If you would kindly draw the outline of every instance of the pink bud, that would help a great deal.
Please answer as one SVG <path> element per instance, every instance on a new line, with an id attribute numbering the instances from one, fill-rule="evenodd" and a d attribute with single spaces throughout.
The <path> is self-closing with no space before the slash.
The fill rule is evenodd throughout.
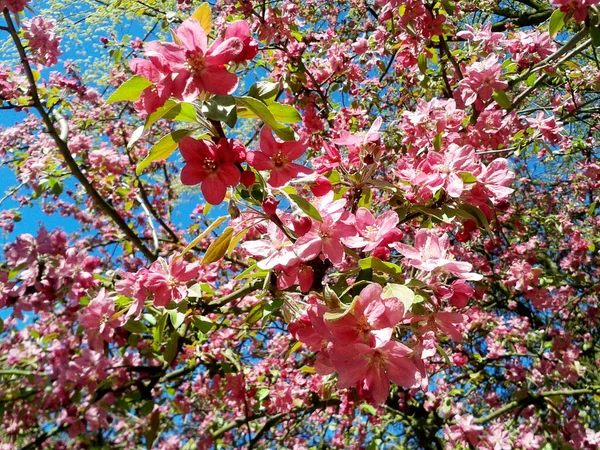
<path id="1" fill-rule="evenodd" d="M 256 178 L 254 172 L 247 170 L 248 171 L 243 171 L 241 174 L 240 180 L 243 185 L 247 188 L 254 184 L 256 180 Z"/>
<path id="2" fill-rule="evenodd" d="M 262 206 L 265 213 L 269 215 L 274 215 L 276 212 L 279 201 L 278 201 L 271 197 L 269 197 L 262 202 Z"/>
<path id="3" fill-rule="evenodd" d="M 372 256 L 373 256 L 380 259 L 380 260 L 384 260 L 384 261 L 389 259 L 391 254 L 390 255 L 390 250 L 385 246 L 379 246 L 373 250 Z"/>
<path id="4" fill-rule="evenodd" d="M 310 230 L 312 226 L 312 222 L 310 218 L 305 216 L 298 216 L 292 220 L 294 228 L 295 233 L 300 237 L 306 234 Z"/>
<path id="5" fill-rule="evenodd" d="M 109 41 L 109 39 L 107 37 L 103 36 L 101 37 L 100 38 L 100 42 L 105 45 L 107 45 Z"/>
<path id="6" fill-rule="evenodd" d="M 318 197 L 324 196 L 332 190 L 332 186 L 330 181 L 326 178 L 322 176 L 318 176 L 314 183 L 310 187 L 313 194 Z"/>

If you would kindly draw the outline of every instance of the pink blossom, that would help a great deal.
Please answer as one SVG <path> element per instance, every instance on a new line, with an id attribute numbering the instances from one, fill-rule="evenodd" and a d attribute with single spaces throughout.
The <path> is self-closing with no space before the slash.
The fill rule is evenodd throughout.
<path id="1" fill-rule="evenodd" d="M 305 140 L 301 140 L 297 142 L 284 142 L 273 136 L 269 127 L 265 126 L 261 129 L 260 140 L 260 147 L 261 151 L 248 152 L 246 157 L 248 164 L 257 170 L 266 170 L 270 171 L 268 182 L 272 187 L 280 187 L 300 174 L 310 174 L 314 171 L 306 167 L 292 162 L 302 156 L 306 150 L 307 144 Z"/>
<path id="2" fill-rule="evenodd" d="M 244 249 L 252 256 L 264 258 L 257 262 L 257 267 L 264 270 L 270 270 L 279 265 L 286 267 L 295 264 L 299 257 L 293 252 L 293 243 L 288 239 L 280 228 L 272 222 L 269 222 L 266 235 L 268 239 L 263 239 L 244 242 L 241 246 Z"/>
<path id="3" fill-rule="evenodd" d="M 145 45 L 145 52 L 148 57 L 163 57 L 167 62 L 172 72 L 176 74 L 174 79 L 175 89 L 181 92 L 184 99 L 195 100 L 203 91 L 218 95 L 227 95 L 232 93 L 237 86 L 238 82 L 237 76 L 226 69 L 225 65 L 239 57 L 244 50 L 244 44 L 239 38 L 235 37 L 228 38 L 208 48 L 208 38 L 202 26 L 194 19 L 187 19 L 175 32 L 179 43 L 150 42 Z"/>
<path id="4" fill-rule="evenodd" d="M 297 255 L 304 261 L 309 261 L 315 258 L 321 253 L 334 264 L 339 264 L 343 261 L 344 251 L 341 239 L 356 235 L 356 228 L 353 224 L 346 223 L 340 219 L 340 215 L 330 215 L 324 217 L 322 222 L 313 221 L 313 226 L 311 230 L 295 242 L 294 249 Z"/>
<path id="5" fill-rule="evenodd" d="M 103 287 L 95 298 L 84 308 L 79 320 L 88 338 L 88 342 L 91 348 L 97 351 L 102 351 L 104 347 L 104 342 L 109 342 L 114 334 L 114 329 L 121 325 L 120 319 L 113 317 L 115 312 L 114 306 L 114 301 L 109 295 Z"/>
<path id="6" fill-rule="evenodd" d="M 182 184 L 189 185 L 201 184 L 201 190 L 208 203 L 215 205 L 220 204 L 226 195 L 227 187 L 237 185 L 240 180 L 240 169 L 235 165 L 239 156 L 239 148 L 244 146 L 238 141 L 222 138 L 217 144 L 207 140 L 196 140 L 186 135 L 179 143 L 180 150 L 186 163 L 181 173 Z"/>
<path id="7" fill-rule="evenodd" d="M 181 258 L 173 258 L 168 262 L 161 258 L 152 264 L 145 275 L 143 284 L 148 290 L 154 294 L 154 306 L 166 306 L 172 301 L 179 302 L 187 296 L 187 282 L 198 276 L 199 266 L 195 263 L 190 264 L 186 262 Z"/>
<path id="8" fill-rule="evenodd" d="M 407 258 L 406 263 L 411 266 L 424 271 L 431 272 L 437 270 L 445 271 L 463 279 L 477 281 L 483 279 L 481 274 L 470 273 L 472 267 L 471 263 L 455 261 L 446 257 L 450 246 L 449 239 L 447 234 L 439 235 L 434 231 L 429 229 L 419 229 L 415 235 L 415 246 L 414 248 L 402 243 L 396 243 L 389 245 Z"/>
<path id="9" fill-rule="evenodd" d="M 57 57 L 63 53 L 58 49 L 62 38 L 54 32 L 55 20 L 47 20 L 40 16 L 36 16 L 23 21 L 24 38 L 28 40 L 29 47 L 35 62 L 47 66 L 52 66 L 58 62 Z M 0 4 L 0 11 L 3 9 Z"/>
<path id="10" fill-rule="evenodd" d="M 373 345 L 377 342 L 385 342 L 391 340 L 393 329 L 402 319 L 404 315 L 404 307 L 400 299 L 394 297 L 382 298 L 383 288 L 378 284 L 371 284 L 362 290 L 357 300 L 352 307 L 352 312 L 336 320 L 328 320 L 324 322 L 331 334 L 336 345 L 345 345 L 359 342 Z"/>
<path id="11" fill-rule="evenodd" d="M 371 347 L 365 344 L 359 343 L 353 345 L 335 346 L 331 353 L 331 359 L 338 373 L 337 388 L 344 388 L 356 385 L 362 396 L 373 400 L 375 404 L 383 404 L 388 397 L 390 381 L 407 388 L 415 387 L 421 380 L 415 364 L 408 358 L 412 350 L 400 342 L 388 341 L 375 347 Z"/>
<path id="12" fill-rule="evenodd" d="M 388 234 L 394 230 L 399 221 L 397 213 L 390 210 L 382 214 L 376 219 L 370 211 L 361 207 L 356 211 L 356 227 L 359 235 L 343 239 L 344 244 L 352 248 L 361 248 L 366 252 L 372 251 L 382 243 Z"/>
<path id="13" fill-rule="evenodd" d="M 31 0 L 0 0 L 0 12 L 6 8 L 11 12 L 15 14 L 19 13 L 24 10 L 26 5 Z"/>

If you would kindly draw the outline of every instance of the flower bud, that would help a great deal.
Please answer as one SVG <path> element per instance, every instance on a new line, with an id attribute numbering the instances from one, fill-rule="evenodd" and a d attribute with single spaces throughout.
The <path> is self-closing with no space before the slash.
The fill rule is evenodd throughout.
<path id="1" fill-rule="evenodd" d="M 267 197 L 262 203 L 262 206 L 265 213 L 269 215 L 273 215 L 276 213 L 279 202 L 275 199 L 271 197 Z"/>
<path id="2" fill-rule="evenodd" d="M 240 182 L 247 188 L 251 186 L 255 183 L 256 179 L 254 172 L 250 171 L 251 170 L 246 170 L 241 173 Z"/>
<path id="3" fill-rule="evenodd" d="M 296 216 L 292 221 L 295 233 L 300 237 L 306 234 L 310 230 L 312 226 L 312 222 L 310 218 L 306 216 Z"/>
<path id="4" fill-rule="evenodd" d="M 330 181 L 326 178 L 322 176 L 318 176 L 315 181 L 310 187 L 313 194 L 318 197 L 324 196 L 332 190 L 332 186 Z"/>

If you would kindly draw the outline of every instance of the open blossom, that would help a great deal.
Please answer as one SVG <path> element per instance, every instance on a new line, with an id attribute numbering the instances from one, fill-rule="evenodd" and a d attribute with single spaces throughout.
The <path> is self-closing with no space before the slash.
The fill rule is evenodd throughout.
<path id="1" fill-rule="evenodd" d="M 344 239 L 344 244 L 352 248 L 362 248 L 364 252 L 369 252 L 380 246 L 388 234 L 394 230 L 399 221 L 397 213 L 393 211 L 387 211 L 375 219 L 372 213 L 368 209 L 360 207 L 356 213 L 356 226 L 359 236 L 354 236 Z"/>
<path id="2" fill-rule="evenodd" d="M 274 268 L 279 265 L 284 266 L 289 266 L 294 264 L 298 259 L 292 248 L 292 242 L 288 239 L 280 228 L 272 222 L 269 222 L 266 235 L 267 239 L 263 239 L 244 242 L 241 246 L 244 249 L 252 256 L 264 258 L 257 262 L 257 267 L 264 270 L 269 270 Z"/>
<path id="3" fill-rule="evenodd" d="M 168 43 L 155 41 L 145 44 L 145 52 L 148 57 L 161 56 L 167 61 L 172 72 L 176 74 L 174 79 L 175 89 L 182 92 L 184 100 L 195 100 L 203 91 L 218 95 L 227 95 L 232 93 L 237 86 L 238 82 L 237 76 L 226 69 L 226 64 L 235 60 L 244 50 L 243 41 L 236 37 L 231 37 L 215 43 L 209 48 L 207 35 L 199 22 L 194 19 L 187 19 L 175 32 L 179 43 Z"/>
<path id="4" fill-rule="evenodd" d="M 416 387 L 420 381 L 420 376 L 416 366 L 409 357 L 412 350 L 400 342 L 388 341 L 374 347 L 361 343 L 344 346 L 335 346 L 331 353 L 331 359 L 338 373 L 337 388 L 342 388 L 356 386 L 360 394 L 364 397 L 372 399 L 377 404 L 383 404 L 389 395 L 390 381 L 407 388 Z"/>
<path id="5" fill-rule="evenodd" d="M 514 173 L 509 170 L 509 164 L 507 160 L 503 158 L 497 158 L 486 167 L 484 167 L 481 173 L 477 177 L 478 181 L 483 184 L 485 190 L 492 199 L 494 203 L 507 199 L 514 190 L 508 186 L 513 182 L 515 177 Z"/>
<path id="6" fill-rule="evenodd" d="M 428 272 L 439 270 L 451 273 L 459 278 L 476 281 L 483 279 L 482 275 L 470 272 L 472 269 L 472 264 L 465 262 L 452 260 L 446 257 L 450 246 L 449 239 L 447 234 L 439 235 L 434 231 L 429 229 L 419 229 L 415 235 L 415 244 L 414 248 L 402 243 L 394 243 L 389 245 L 406 257 L 405 263 L 418 269 Z"/>
<path id="7" fill-rule="evenodd" d="M 248 164 L 257 170 L 267 170 L 271 173 L 268 182 L 271 187 L 280 187 L 301 174 L 312 174 L 312 170 L 299 164 L 293 163 L 293 161 L 301 157 L 307 149 L 307 144 L 305 140 L 301 140 L 296 142 L 284 142 L 273 136 L 271 129 L 266 126 L 261 129 L 260 140 L 260 151 L 248 152 L 246 157 Z"/>
<path id="8" fill-rule="evenodd" d="M 36 16 L 28 20 L 23 21 L 24 38 L 28 40 L 28 43 L 34 62 L 46 66 L 52 66 L 58 62 L 58 58 L 62 53 L 59 48 L 62 37 L 56 35 L 54 30 L 55 24 L 55 20 L 47 20 L 40 16 Z M 0 11 L 3 9 L 0 6 Z"/>
<path id="9" fill-rule="evenodd" d="M 225 40 L 232 38 L 237 38 L 241 40 L 243 45 L 243 50 L 231 60 L 235 62 L 241 62 L 253 59 L 258 54 L 258 43 L 250 35 L 250 27 L 247 21 L 243 20 L 239 20 L 228 24 L 225 34 Z M 214 41 L 213 46 L 219 46 L 224 39 L 218 38 Z"/>
<path id="10" fill-rule="evenodd" d="M 461 98 L 465 105 L 468 106 L 474 103 L 478 99 L 484 102 L 490 99 L 495 91 L 502 91 L 508 88 L 508 83 L 501 80 L 502 70 L 502 65 L 498 63 L 498 59 L 496 55 L 492 54 L 482 61 L 475 62 L 467 68 L 466 75 L 460 83 L 460 91 L 457 91 L 457 95 Z"/>
<path id="11" fill-rule="evenodd" d="M 104 343 L 110 340 L 114 334 L 114 329 L 121 325 L 120 318 L 114 318 L 115 308 L 114 300 L 109 295 L 103 287 L 98 294 L 83 310 L 80 317 L 80 322 L 83 327 L 88 339 L 88 342 L 91 348 L 97 351 L 103 351 Z"/>
<path id="12" fill-rule="evenodd" d="M 352 312 L 336 320 L 325 320 L 325 325 L 330 332 L 336 344 L 344 345 L 358 343 L 366 343 L 373 346 L 378 342 L 385 342 L 390 340 L 395 326 L 404 318 L 404 306 L 400 299 L 394 297 L 382 298 L 383 288 L 378 284 L 371 284 L 362 290 L 357 300 L 352 307 Z"/>
<path id="13" fill-rule="evenodd" d="M 31 0 L 0 0 L 0 12 L 6 8 L 11 12 L 15 14 L 19 13 L 24 10 L 26 5 Z"/>
<path id="14" fill-rule="evenodd" d="M 168 262 L 161 258 L 152 264 L 146 274 L 143 283 L 147 290 L 154 294 L 154 306 L 166 306 L 172 301 L 179 302 L 187 296 L 187 282 L 198 276 L 199 268 L 196 263 L 189 264 L 181 258 L 174 258 Z"/>
<path id="15" fill-rule="evenodd" d="M 145 78 L 152 82 L 152 85 L 143 90 L 138 101 L 133 104 L 138 112 L 150 114 L 163 106 L 168 99 L 172 96 L 178 98 L 181 96 L 181 92 L 174 92 L 174 85 L 168 63 L 165 58 L 160 55 L 155 55 L 147 59 L 136 58 L 131 61 L 130 66 L 132 72 Z"/>
<path id="16" fill-rule="evenodd" d="M 201 184 L 201 190 L 208 203 L 215 205 L 220 204 L 226 195 L 227 187 L 237 185 L 240 180 L 241 171 L 235 164 L 239 159 L 240 149 L 244 147 L 239 141 L 222 138 L 217 144 L 207 140 L 196 140 L 186 135 L 179 143 L 179 147 L 186 164 L 181 173 L 182 184 L 189 185 Z"/>

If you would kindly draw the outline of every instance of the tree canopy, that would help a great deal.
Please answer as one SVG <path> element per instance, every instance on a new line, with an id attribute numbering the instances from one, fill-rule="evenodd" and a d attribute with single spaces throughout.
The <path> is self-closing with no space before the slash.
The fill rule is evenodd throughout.
<path id="1" fill-rule="evenodd" d="M 0 0 L 0 115 L 0 151 L 6 190 L 1 200 L 0 223 L 6 242 L 0 264 L 0 449 L 363 448 L 536 450 L 600 449 L 599 215 L 597 141 L 600 128 L 600 0 L 439 0 L 220 0 L 216 2 L 135 0 L 36 1 Z M 44 217 L 60 218 L 61 227 L 47 227 Z"/>

